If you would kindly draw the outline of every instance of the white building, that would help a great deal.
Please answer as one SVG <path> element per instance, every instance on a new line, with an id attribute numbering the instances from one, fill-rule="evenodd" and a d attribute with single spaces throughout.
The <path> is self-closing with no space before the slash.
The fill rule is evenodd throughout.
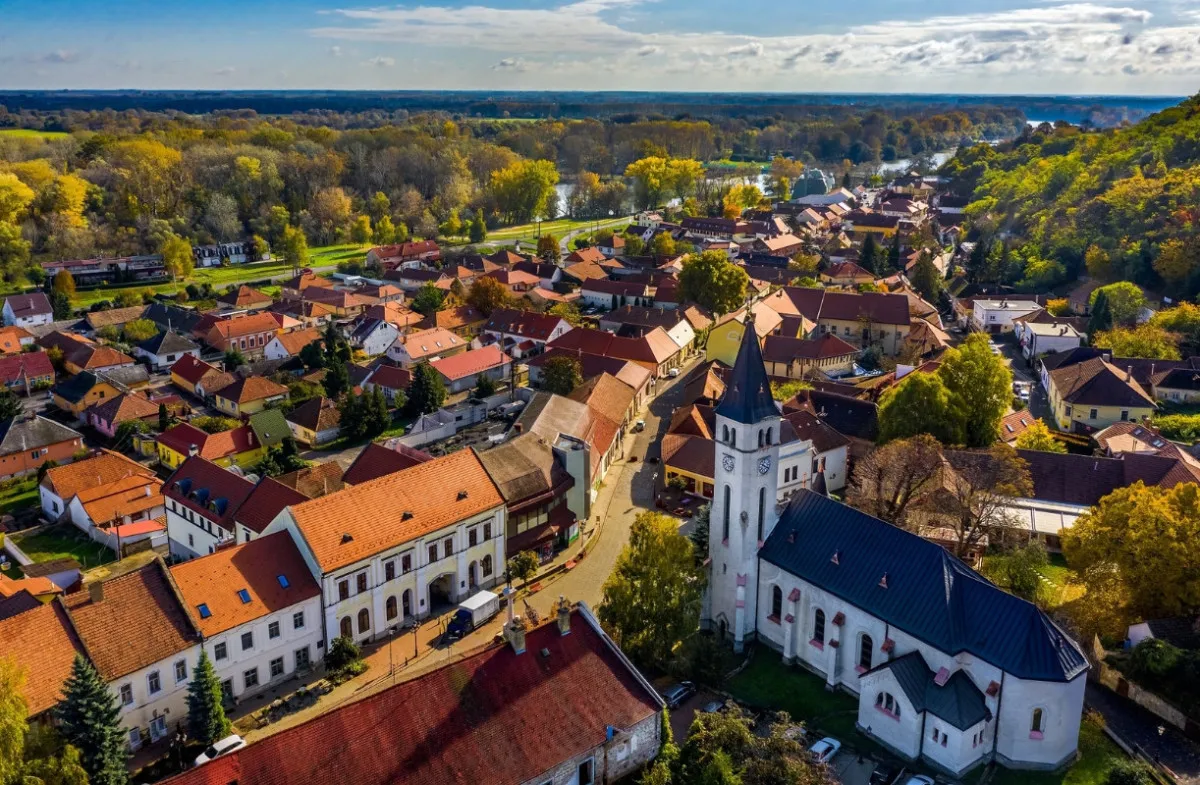
<path id="1" fill-rule="evenodd" d="M 745 339 L 716 412 L 716 490 L 711 516 L 710 544 L 711 574 L 703 621 L 740 650 L 754 638 L 781 652 L 786 662 L 802 666 L 825 678 L 828 687 L 859 696 L 859 729 L 906 759 L 919 759 L 956 776 L 991 759 L 1013 768 L 1054 769 L 1070 761 L 1076 752 L 1088 663 L 1079 647 L 1034 605 L 996 588 L 934 543 L 808 490 L 797 492 L 780 514 L 767 496 L 777 483 L 780 423 L 756 339 Z"/>
<path id="2" fill-rule="evenodd" d="M 151 365 L 155 370 L 167 370 L 184 355 L 190 355 L 199 360 L 201 352 L 200 348 L 197 344 L 185 337 L 175 332 L 163 332 L 139 344 L 133 348 L 133 354 L 136 358 L 143 359 Z"/>
<path id="3" fill-rule="evenodd" d="M 358 319 L 349 337 L 351 345 L 362 350 L 369 357 L 374 357 L 386 352 L 389 346 L 393 344 L 400 335 L 399 329 L 385 320 L 363 316 Z"/>
<path id="4" fill-rule="evenodd" d="M 204 647 L 215 668 L 227 698 L 239 700 L 310 669 L 323 659 L 325 651 L 321 621 L 320 590 L 290 537 L 280 532 L 171 567 L 171 572 L 182 599 L 204 639 Z"/>
<path id="5" fill-rule="evenodd" d="M 4 325 L 9 326 L 14 325 L 26 328 L 39 325 L 50 324 L 53 320 L 53 309 L 46 294 L 41 292 L 35 292 L 28 294 L 13 295 L 4 299 L 3 307 L 1 312 Z"/>
<path id="6" fill-rule="evenodd" d="M 254 489 L 254 483 L 199 456 L 193 455 L 186 459 L 164 484 L 162 490 L 165 501 L 168 537 L 171 557 L 186 560 L 213 553 L 219 545 L 235 540 L 234 514 Z"/>
<path id="7" fill-rule="evenodd" d="M 1028 359 L 1040 355 L 1068 351 L 1083 345 L 1087 337 L 1068 324 L 1043 323 L 1018 320 L 1013 323 L 1013 330 L 1021 346 L 1023 356 Z"/>
<path id="8" fill-rule="evenodd" d="M 281 511 L 263 534 L 288 530 L 321 588 L 326 645 L 340 635 L 359 641 L 373 640 L 416 618 L 425 618 L 434 608 L 456 602 L 477 591 L 498 584 L 505 566 L 505 502 L 473 450 L 463 450 Z"/>
<path id="9" fill-rule="evenodd" d="M 1011 332 L 1014 327 L 1013 320 L 1030 314 L 1041 309 L 1040 305 L 1031 300 L 1013 300 L 975 299 L 973 303 L 973 309 L 970 322 L 971 330 L 996 334 Z"/>

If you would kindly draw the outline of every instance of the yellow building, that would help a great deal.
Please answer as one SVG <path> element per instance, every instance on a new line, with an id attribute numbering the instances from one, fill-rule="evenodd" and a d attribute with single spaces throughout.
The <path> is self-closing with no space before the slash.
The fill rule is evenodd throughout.
<path id="1" fill-rule="evenodd" d="M 181 423 L 159 434 L 156 440 L 158 460 L 165 466 L 172 469 L 178 468 L 190 455 L 198 455 L 225 468 L 235 465 L 244 469 L 253 467 L 265 457 L 266 449 L 260 442 L 249 425 L 243 425 L 226 432 L 209 434 L 187 423 Z"/>
<path id="2" fill-rule="evenodd" d="M 218 391 L 215 395 L 215 403 L 219 411 L 233 417 L 247 416 L 261 411 L 271 404 L 282 402 L 288 398 L 288 388 L 263 377 L 252 376 L 240 379 Z"/>
<path id="3" fill-rule="evenodd" d="M 1056 426 L 1062 431 L 1088 432 L 1105 428 L 1117 422 L 1138 421 L 1154 412 L 1156 405 L 1154 400 L 1131 375 L 1130 371 L 1119 369 L 1099 356 L 1083 362 L 1055 369 L 1048 373 L 1048 395 Z"/>
<path id="4" fill-rule="evenodd" d="M 67 379 L 52 389 L 52 400 L 59 409 L 70 412 L 81 419 L 85 410 L 94 405 L 100 404 L 119 396 L 122 392 L 113 385 L 89 372 L 81 372 Z"/>
<path id="5" fill-rule="evenodd" d="M 762 347 L 764 363 L 768 374 L 773 377 L 802 378 L 811 370 L 818 370 L 833 376 L 850 373 L 859 354 L 859 349 L 834 335 L 829 333 L 814 339 L 793 338 L 773 335 L 766 338 Z"/>

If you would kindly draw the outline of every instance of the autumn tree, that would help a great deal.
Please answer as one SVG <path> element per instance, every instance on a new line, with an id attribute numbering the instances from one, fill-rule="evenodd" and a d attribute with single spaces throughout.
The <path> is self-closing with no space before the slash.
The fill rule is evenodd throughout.
<path id="1" fill-rule="evenodd" d="M 759 721 L 735 704 L 720 712 L 698 713 L 684 742 L 677 753 L 672 750 L 668 756 L 669 780 L 661 780 L 653 785 L 758 785 L 833 785 L 837 780 L 828 766 L 813 762 L 796 731 L 798 726 L 784 711 Z"/>
<path id="2" fill-rule="evenodd" d="M 482 210 L 478 210 L 475 215 L 469 226 L 469 239 L 472 244 L 476 244 L 484 242 L 487 236 L 487 229 Z"/>
<path id="3" fill-rule="evenodd" d="M 1149 324 L 1143 324 L 1129 328 L 1118 328 L 1098 332 L 1092 336 L 1092 345 L 1097 348 L 1110 349 L 1113 357 L 1176 360 L 1180 359 L 1179 336 L 1160 327 Z"/>
<path id="4" fill-rule="evenodd" d="M 1177 238 L 1169 239 L 1159 247 L 1158 255 L 1153 264 L 1153 268 L 1169 286 L 1178 287 L 1190 281 L 1200 268 L 1200 243 L 1193 236 L 1185 240 Z"/>
<path id="5" fill-rule="evenodd" d="M 171 275 L 178 291 L 178 279 L 187 279 L 192 273 L 194 266 L 194 258 L 191 245 L 187 240 L 174 234 L 169 234 L 160 247 L 160 253 L 163 258 L 164 267 Z"/>
<path id="6" fill-rule="evenodd" d="M 365 215 L 358 215 L 351 224 L 350 234 L 351 240 L 354 244 L 365 245 L 371 242 L 373 238 L 373 232 L 369 216 Z"/>
<path id="7" fill-rule="evenodd" d="M 40 723 L 30 726 L 27 721 L 28 705 L 24 696 L 25 670 L 9 657 L 0 656 L 0 782 L 17 785 L 88 785 L 88 774 L 83 768 L 79 751 L 76 747 L 64 744 L 57 731 L 47 723 Z"/>
<path id="8" fill-rule="evenodd" d="M 15 174 L 8 172 L 0 172 L 0 223 L 17 224 L 23 217 L 37 194 Z"/>
<path id="9" fill-rule="evenodd" d="M 52 291 L 57 294 L 62 294 L 69 299 L 74 297 L 76 293 L 76 285 L 72 275 L 67 269 L 62 269 L 56 273 L 52 281 Z"/>
<path id="10" fill-rule="evenodd" d="M 299 269 L 309 266 L 309 253 L 307 240 L 302 230 L 289 226 L 284 229 L 282 241 L 282 258 L 291 266 L 293 275 L 298 274 Z"/>
<path id="11" fill-rule="evenodd" d="M 979 452 L 947 452 L 946 457 L 953 471 L 940 485 L 929 506 L 930 512 L 937 525 L 951 529 L 954 539 L 953 552 L 962 559 L 977 549 L 986 536 L 995 542 L 1020 524 L 1010 511 L 1009 505 L 1013 498 L 1029 497 L 1033 490 L 1027 464 L 1009 445 L 993 444 L 988 450 Z"/>
<path id="12" fill-rule="evenodd" d="M 352 208 L 351 198 L 339 187 L 330 187 L 319 190 L 312 198 L 309 205 L 309 212 L 317 226 L 320 239 L 327 243 L 334 239 L 335 233 L 344 228 L 350 219 Z"/>
<path id="13" fill-rule="evenodd" d="M 537 554 L 532 551 L 521 551 L 508 559 L 506 566 L 509 580 L 518 580 L 525 582 L 536 575 L 540 564 Z"/>
<path id="14" fill-rule="evenodd" d="M 558 261 L 561 255 L 559 238 L 552 234 L 548 233 L 541 235 L 537 238 L 536 251 L 538 257 L 547 261 Z"/>
<path id="15" fill-rule="evenodd" d="M 580 362 L 575 358 L 564 355 L 558 355 L 549 358 L 542 367 L 542 389 L 550 393 L 566 396 L 582 383 L 582 375 Z"/>
<path id="16" fill-rule="evenodd" d="M 1019 435 L 1016 441 L 1016 449 L 1049 452 L 1066 454 L 1067 450 L 1066 445 L 1055 437 L 1043 420 L 1037 419 Z"/>
<path id="17" fill-rule="evenodd" d="M 126 340 L 132 343 L 139 343 L 148 340 L 158 334 L 158 327 L 153 321 L 143 318 L 139 318 L 127 323 L 123 330 Z"/>
<path id="18" fill-rule="evenodd" d="M 965 424 L 961 411 L 952 405 L 951 393 L 939 375 L 914 371 L 907 375 L 902 381 L 885 392 L 879 404 L 878 417 L 878 440 L 881 445 L 895 440 L 928 434 L 944 444 L 960 444 L 964 442 Z"/>
<path id="19" fill-rule="evenodd" d="M 603 586 L 603 597 L 598 614 L 605 629 L 634 660 L 643 663 L 666 662 L 676 646 L 698 628 L 705 571 L 695 563 L 690 540 L 680 533 L 674 520 L 660 513 L 644 512 L 638 515 L 632 525 L 629 542 L 623 549 L 611 574 Z"/>
<path id="20" fill-rule="evenodd" d="M 1012 397 L 1012 373 L 1002 357 L 992 352 L 986 334 L 971 334 L 960 346 L 947 349 L 937 373 L 951 395 L 951 405 L 956 413 L 956 419 L 963 423 L 963 443 L 970 447 L 985 447 L 995 442 L 999 434 L 1000 422 L 1009 407 Z"/>
<path id="21" fill-rule="evenodd" d="M 851 505 L 875 517 L 903 526 L 909 505 L 928 489 L 938 476 L 943 464 L 942 445 L 928 433 L 892 441 L 876 449 L 854 465 L 847 499 Z"/>
<path id="22" fill-rule="evenodd" d="M 668 197 L 683 198 L 693 193 L 697 184 L 703 177 L 703 166 L 697 160 L 656 156 L 650 156 L 635 161 L 627 166 L 624 175 L 634 181 L 635 191 L 635 201 L 642 207 L 649 208 L 658 206 Z"/>
<path id="23" fill-rule="evenodd" d="M 1100 281 L 1111 280 L 1113 276 L 1112 259 L 1108 252 L 1096 245 L 1090 245 L 1085 252 L 1085 265 L 1089 275 Z"/>
<path id="24" fill-rule="evenodd" d="M 492 172 L 489 184 L 489 190 L 505 222 L 511 224 L 526 223 L 538 218 L 546 218 L 549 202 L 555 193 L 554 186 L 559 182 L 559 174 L 553 162 L 545 160 L 518 160 L 502 169 Z"/>
<path id="25" fill-rule="evenodd" d="M 513 301 L 512 294 L 506 286 L 495 278 L 487 276 L 479 276 L 472 284 L 466 296 L 467 304 L 477 309 L 485 316 L 490 316 L 493 311 L 499 308 L 508 307 Z"/>
<path id="26" fill-rule="evenodd" d="M 578 327 L 582 325 L 583 321 L 583 317 L 578 305 L 572 302 L 559 302 L 552 306 L 547 310 L 547 314 L 558 317 L 565 320 L 573 327 Z"/>
<path id="27" fill-rule="evenodd" d="M 745 270 L 735 265 L 722 251 L 706 251 L 699 254 L 691 254 L 684 260 L 679 278 L 680 292 L 685 299 L 690 300 L 718 314 L 728 313 L 744 305 L 749 278 Z"/>
<path id="28" fill-rule="evenodd" d="M 1128 281 L 1120 281 L 1094 290 L 1090 296 L 1090 303 L 1095 305 L 1098 297 L 1103 295 L 1107 301 L 1107 307 L 1111 314 L 1112 324 L 1123 326 L 1132 325 L 1136 320 L 1139 313 L 1146 303 L 1145 295 L 1137 285 Z"/>

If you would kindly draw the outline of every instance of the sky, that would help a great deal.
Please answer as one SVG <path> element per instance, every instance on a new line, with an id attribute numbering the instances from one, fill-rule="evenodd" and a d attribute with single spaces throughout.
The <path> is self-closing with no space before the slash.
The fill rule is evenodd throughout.
<path id="1" fill-rule="evenodd" d="M 1186 95 L 1200 91 L 1200 0 L 1125 0 L 1111 3 L 1044 0 L 483 0 L 426 0 L 389 6 L 341 0 L 0 0 L 0 89 L 436 89 L 675 90 L 686 91 Z"/>

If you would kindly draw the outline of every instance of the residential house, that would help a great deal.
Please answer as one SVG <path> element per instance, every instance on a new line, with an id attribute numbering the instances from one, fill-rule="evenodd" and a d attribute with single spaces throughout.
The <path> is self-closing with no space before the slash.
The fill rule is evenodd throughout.
<path id="1" fill-rule="evenodd" d="M 335 283 L 329 279 L 320 276 L 310 270 L 305 270 L 287 281 L 283 282 L 281 286 L 281 297 L 285 300 L 300 300 L 304 291 L 311 287 L 320 287 L 332 289 Z"/>
<path id="2" fill-rule="evenodd" d="M 418 449 L 409 447 L 395 440 L 390 440 L 384 443 L 369 443 L 359 454 L 344 473 L 342 480 L 345 485 L 360 485 L 381 477 L 395 473 L 427 461 L 433 460 L 433 456 Z"/>
<path id="3" fill-rule="evenodd" d="M 929 322 L 922 319 L 913 319 L 910 326 L 910 330 L 905 341 L 905 348 L 917 357 L 928 359 L 938 356 L 951 345 L 951 337 L 947 332 Z"/>
<path id="4" fill-rule="evenodd" d="M 219 550 L 212 554 L 173 566 L 170 571 L 181 598 L 201 636 L 226 698 L 238 702 L 293 677 L 309 673 L 324 658 L 323 635 L 320 623 L 320 589 L 296 547 L 285 532 Z"/>
<path id="5" fill-rule="evenodd" d="M 182 356 L 189 355 L 198 360 L 200 356 L 200 347 L 188 338 L 176 332 L 164 331 L 134 347 L 133 352 L 134 356 L 144 360 L 153 368 L 160 371 L 171 368 Z"/>
<path id="6" fill-rule="evenodd" d="M 334 440 L 340 435 L 340 420 L 341 414 L 336 401 L 319 396 L 310 399 L 287 413 L 285 417 L 293 436 L 298 442 L 311 447 L 316 447 Z"/>
<path id="7" fill-rule="evenodd" d="M 586 785 L 627 780 L 648 765 L 660 750 L 662 700 L 605 633 L 584 604 L 573 609 L 564 600 L 555 619 L 533 629 L 510 624 L 509 643 L 493 643 L 456 661 L 262 740 L 166 781 L 163 785 L 191 785 L 235 781 L 277 785 L 302 781 L 314 771 L 337 771 L 343 781 L 366 785 L 450 785 L 462 782 L 486 782 L 501 785 Z M 522 728 L 538 744 L 514 744 L 513 728 Z M 461 696 L 465 682 L 475 696 L 468 704 Z M 372 729 L 370 736 L 346 728 Z"/>
<path id="8" fill-rule="evenodd" d="M 830 265 L 827 269 L 819 273 L 819 279 L 824 285 L 841 286 L 852 288 L 862 284 L 870 284 L 874 282 L 875 278 L 874 274 L 853 262 L 845 261 Z"/>
<path id="9" fill-rule="evenodd" d="M 398 287 L 387 283 L 371 283 L 366 281 L 357 283 L 352 291 L 371 305 L 390 303 L 402 304 L 404 300 L 404 291 Z"/>
<path id="10" fill-rule="evenodd" d="M 348 340 L 352 346 L 363 351 L 369 358 L 384 354 L 400 334 L 400 329 L 383 319 L 360 316 L 355 322 Z"/>
<path id="11" fill-rule="evenodd" d="M 322 332 L 315 328 L 312 327 L 300 330 L 278 334 L 271 338 L 263 351 L 264 358 L 268 360 L 283 360 L 298 355 L 305 345 L 322 340 Z"/>
<path id="12" fill-rule="evenodd" d="M 395 303 L 386 303 L 369 307 L 361 314 L 365 318 L 379 319 L 396 327 L 399 332 L 404 333 L 418 327 L 423 319 L 422 315 Z"/>
<path id="13" fill-rule="evenodd" d="M 108 483 L 80 489 L 67 503 L 67 511 L 73 524 L 93 540 L 102 544 L 122 558 L 132 551 L 142 550 L 145 546 L 130 547 L 147 540 L 149 548 L 166 550 L 167 540 L 164 526 L 154 519 L 160 519 L 165 515 L 164 500 L 161 492 L 162 484 L 157 477 L 134 473 Z"/>
<path id="14" fill-rule="evenodd" d="M 761 300 L 761 305 L 782 316 L 801 316 L 817 325 L 817 334 L 834 333 L 850 343 L 865 348 L 876 345 L 885 354 L 896 357 L 902 350 L 910 328 L 908 300 L 904 295 L 884 293 L 858 293 L 799 287 L 785 287 Z M 763 312 L 755 310 L 756 317 L 760 317 Z"/>
<path id="15" fill-rule="evenodd" d="M 204 315 L 192 308 L 154 302 L 145 307 L 143 317 L 155 323 L 159 330 L 166 332 L 176 331 L 186 335 L 192 335 L 195 328 Z"/>
<path id="16" fill-rule="evenodd" d="M 802 391 L 794 398 L 784 403 L 782 408 L 785 415 L 798 411 L 808 411 L 849 440 L 849 460 L 860 460 L 874 450 L 878 434 L 878 406 L 874 402 L 853 397 L 841 392 L 819 389 L 820 383 L 814 383 L 814 388 Z"/>
<path id="17" fill-rule="evenodd" d="M 457 393 L 472 389 L 476 386 L 481 378 L 487 378 L 496 383 L 511 378 L 513 360 L 496 345 L 493 344 L 448 357 L 440 358 L 432 362 L 432 366 L 443 379 L 448 392 Z"/>
<path id="18" fill-rule="evenodd" d="M 441 328 L 450 331 L 462 338 L 469 340 L 479 335 L 482 329 L 488 320 L 479 310 L 471 306 L 459 306 L 436 312 L 422 322 L 420 326 L 426 329 Z"/>
<path id="19" fill-rule="evenodd" d="M 564 267 L 580 263 L 599 263 L 605 261 L 606 257 L 599 248 L 592 247 L 574 250 L 563 259 L 563 265 Z"/>
<path id="20" fill-rule="evenodd" d="M 1200 468 L 1200 459 L 1183 446 L 1163 437 L 1159 431 L 1148 423 L 1128 422 L 1119 422 L 1094 434 L 1093 438 L 1105 455 L 1112 457 L 1118 457 L 1125 453 L 1150 454 L 1180 460 L 1192 470 Z"/>
<path id="21" fill-rule="evenodd" d="M 111 347 L 85 342 L 74 350 L 64 355 L 64 367 L 67 373 L 78 374 L 86 371 L 96 373 L 111 373 L 135 365 L 134 359 Z M 145 379 L 147 375 L 143 372 L 134 375 Z"/>
<path id="22" fill-rule="evenodd" d="M 271 257 L 269 252 L 254 254 L 255 249 L 251 241 L 239 241 L 214 244 L 193 247 L 193 254 L 196 266 L 203 267 L 216 267 L 225 264 L 243 264 L 248 262 L 269 261 Z"/>
<path id="23" fill-rule="evenodd" d="M 52 387 L 55 376 L 54 369 L 47 353 L 40 351 L 34 351 L 0 357 L 0 382 L 10 390 L 30 396 L 34 391 Z"/>
<path id="24" fill-rule="evenodd" d="M 1011 447 L 1015 447 L 1018 439 L 1031 427 L 1040 420 L 1027 410 L 1021 410 L 1010 413 L 1002 418 L 1000 425 L 999 441 Z"/>
<path id="25" fill-rule="evenodd" d="M 606 311 L 614 310 L 627 305 L 650 306 L 654 300 L 648 284 L 628 281 L 615 281 L 588 278 L 580 287 L 580 299 L 584 305 Z"/>
<path id="26" fill-rule="evenodd" d="M 842 228 L 856 240 L 864 240 L 867 235 L 874 235 L 877 239 L 884 238 L 890 239 L 900 230 L 901 218 L 894 215 L 886 215 L 864 208 L 852 210 L 841 217 Z"/>
<path id="27" fill-rule="evenodd" d="M 159 413 L 159 404 L 151 401 L 144 393 L 134 391 L 120 394 L 101 403 L 89 407 L 84 413 L 86 423 L 97 430 L 101 434 L 111 439 L 115 438 L 119 427 L 124 423 L 140 420 L 148 424 L 157 422 Z"/>
<path id="28" fill-rule="evenodd" d="M 563 265 L 562 279 L 565 284 L 579 285 L 590 280 L 607 280 L 609 276 L 608 270 L 597 262 L 589 261 Z"/>
<path id="29" fill-rule="evenodd" d="M 33 335 L 23 328 L 15 326 L 0 327 L 0 355 L 11 355 L 23 352 L 36 343 Z"/>
<path id="30" fill-rule="evenodd" d="M 290 330 L 293 323 L 299 327 L 322 327 L 335 317 L 332 309 L 320 303 L 295 299 L 286 299 L 275 303 L 267 309 L 266 313 L 270 314 L 275 318 L 281 329 Z"/>
<path id="31" fill-rule="evenodd" d="M 340 635 L 359 641 L 372 640 L 410 619 L 427 617 L 433 609 L 454 602 L 499 582 L 505 560 L 505 504 L 474 451 L 462 450 L 393 474 L 285 509 L 265 530 L 264 535 L 288 530 L 322 587 L 323 622 L 327 645 Z M 370 517 L 360 514 L 364 509 L 373 511 Z"/>
<path id="32" fill-rule="evenodd" d="M 83 436 L 76 431 L 47 418 L 35 415 L 27 419 L 19 417 L 0 420 L 0 481 L 36 472 L 47 460 L 63 464 L 72 462 L 76 454 L 84 450 Z"/>
<path id="33" fill-rule="evenodd" d="M 215 350 L 221 352 L 237 349 L 248 359 L 255 359 L 262 356 L 265 347 L 278 331 L 278 322 L 270 315 L 262 312 L 246 315 L 236 316 L 213 323 L 204 336 L 204 342 Z"/>
<path id="34" fill-rule="evenodd" d="M 234 513 L 235 539 L 239 545 L 261 537 L 262 533 L 270 523 L 285 507 L 301 503 L 309 499 L 306 495 L 272 477 L 265 477 L 255 487 Z M 319 628 L 319 624 L 312 625 Z"/>
<path id="35" fill-rule="evenodd" d="M 1038 322 L 1016 319 L 1013 324 L 1014 333 L 1018 340 L 1024 357 L 1031 359 L 1039 355 L 1067 351 L 1082 346 L 1086 340 L 1086 335 L 1069 324 L 1058 324 Z"/>
<path id="36" fill-rule="evenodd" d="M 973 330 L 993 334 L 1002 334 L 1014 331 L 1014 319 L 1027 316 L 1041 309 L 1041 305 L 1032 300 L 990 299 L 979 298 L 973 301 L 973 309 L 969 325 Z"/>
<path id="37" fill-rule="evenodd" d="M 609 240 L 598 242 L 596 248 L 607 258 L 612 258 L 624 254 L 626 246 L 626 241 L 624 236 L 620 233 L 614 232 Z"/>
<path id="38" fill-rule="evenodd" d="M 540 287 L 541 280 L 537 275 L 517 269 L 503 269 L 484 274 L 487 277 L 497 280 L 509 290 L 513 295 L 520 295 Z"/>
<path id="39" fill-rule="evenodd" d="M 833 377 L 851 374 L 860 350 L 833 334 L 827 333 L 817 338 L 808 339 L 769 335 L 763 342 L 762 353 L 769 376 L 796 379 L 805 378 L 810 372 L 816 370 Z"/>
<path id="40" fill-rule="evenodd" d="M 185 460 L 163 485 L 163 493 L 166 503 L 166 515 L 171 557 L 186 560 L 215 552 L 221 546 L 234 543 L 235 538 L 234 516 L 237 510 L 255 488 L 254 484 L 244 477 L 229 471 L 200 455 L 193 455 Z"/>
<path id="41" fill-rule="evenodd" d="M 519 359 L 536 355 L 544 351 L 547 343 L 556 339 L 572 329 L 571 325 L 563 318 L 547 314 L 504 308 L 494 309 L 481 331 L 484 337 L 497 341 L 504 351 Z"/>
<path id="42" fill-rule="evenodd" d="M 170 736 L 187 713 L 187 686 L 199 656 L 201 636 L 179 599 L 178 591 L 161 559 L 157 558 L 134 571 L 89 584 L 88 591 L 68 595 L 63 601 L 71 622 L 78 634 L 89 659 L 115 695 L 130 748 L 137 751 L 143 744 L 157 742 Z"/>
<path id="43" fill-rule="evenodd" d="M 555 357 L 570 357 L 579 363 L 582 377 L 585 381 L 603 373 L 608 373 L 624 383 L 634 390 L 637 410 L 643 411 L 654 391 L 655 377 L 653 373 L 641 365 L 627 360 L 560 348 L 553 348 L 534 358 L 528 362 L 530 383 L 537 386 L 541 383 L 542 369 L 547 361 Z"/>
<path id="44" fill-rule="evenodd" d="M 1186 403 L 1194 403 L 1200 399 L 1200 359 L 1193 357 L 1179 363 L 1163 362 L 1161 369 L 1152 364 L 1150 375 L 1153 396 L 1157 400 Z M 1112 361 L 1116 364 L 1124 362 L 1120 359 Z"/>
<path id="45" fill-rule="evenodd" d="M 171 380 L 175 386 L 191 394 L 203 398 L 215 391 L 211 389 L 205 390 L 202 381 L 208 375 L 222 372 L 218 368 L 200 359 L 198 355 L 189 352 L 182 355 L 170 368 Z"/>
<path id="46" fill-rule="evenodd" d="M 70 272 L 78 286 L 90 286 L 104 284 L 121 283 L 131 280 L 138 282 L 160 281 L 169 278 L 161 255 L 142 255 L 129 257 L 42 262 L 40 265 L 47 280 L 52 280 L 59 271 L 66 270 Z"/>
<path id="47" fill-rule="evenodd" d="M 625 457 L 625 438 L 637 413 L 634 392 L 630 387 L 607 373 L 603 373 L 582 383 L 566 397 L 585 405 L 591 413 L 592 426 L 590 444 L 598 463 L 593 472 L 594 477 L 603 478 L 613 464 Z"/>
<path id="48" fill-rule="evenodd" d="M 804 246 L 802 238 L 794 234 L 789 233 L 763 237 L 758 237 L 749 244 L 752 251 L 760 253 L 770 254 L 775 256 L 790 257 L 804 250 Z"/>
<path id="49" fill-rule="evenodd" d="M 88 326 L 90 334 L 94 335 L 98 331 L 106 327 L 111 327 L 118 330 L 122 329 L 130 322 L 143 318 L 147 310 L 147 306 L 142 305 L 123 308 L 115 308 L 103 311 L 90 312 L 85 315 L 84 320 Z"/>
<path id="50" fill-rule="evenodd" d="M 1100 356 L 1077 364 L 1058 368 L 1049 372 L 1048 398 L 1057 428 L 1064 431 L 1089 432 L 1102 429 L 1117 422 L 1139 421 L 1150 416 L 1156 408 L 1155 400 L 1133 377 L 1129 369 L 1121 370 Z"/>
<path id="51" fill-rule="evenodd" d="M 178 467 L 191 456 L 196 455 L 223 466 L 236 466 L 243 469 L 255 466 L 265 455 L 265 449 L 258 440 L 249 423 L 227 431 L 210 434 L 187 423 L 178 423 L 155 437 L 157 458 L 165 466 L 172 469 Z"/>
<path id="52" fill-rule="evenodd" d="M 270 295 L 248 286 L 240 285 L 235 289 L 217 298 L 217 301 L 223 309 L 241 311 L 253 311 L 265 309 L 273 304 L 273 299 Z"/>
<path id="53" fill-rule="evenodd" d="M 368 298 L 351 291 L 340 289 L 331 289 L 323 287 L 311 287 L 302 293 L 303 302 L 312 302 L 321 304 L 331 311 L 336 318 L 350 318 L 362 313 L 364 309 L 377 303 Z"/>
<path id="54" fill-rule="evenodd" d="M 380 364 L 372 371 L 363 384 L 365 390 L 373 391 L 377 389 L 381 390 L 390 406 L 396 405 L 398 397 L 406 392 L 411 383 L 412 375 L 409 369 L 384 364 Z"/>
<path id="55" fill-rule="evenodd" d="M 559 348 L 572 352 L 591 354 L 634 362 L 642 366 L 659 378 L 667 376 L 670 370 L 681 366 L 684 354 L 677 343 L 659 326 L 638 338 L 625 338 L 598 330 L 571 330 L 547 344 L 548 349 Z"/>
<path id="56" fill-rule="evenodd" d="M 62 687 L 70 674 L 75 657 L 87 654 L 61 600 L 53 600 L 44 604 L 33 599 L 17 613 L 0 613 L 0 641 L 4 642 L 5 657 L 12 659 L 25 676 L 22 693 L 27 718 L 31 721 L 44 720 L 51 723 L 52 713 L 63 697 Z M 15 598 L 0 603 L 0 608 L 7 608 Z"/>
<path id="57" fill-rule="evenodd" d="M 4 325 L 13 325 L 25 328 L 53 323 L 54 318 L 53 309 L 46 294 L 42 292 L 14 295 L 5 298 L 1 312 Z"/>
<path id="58" fill-rule="evenodd" d="M 49 521 L 54 522 L 67 513 L 67 503 L 81 491 L 90 487 L 107 485 L 131 476 L 139 476 L 150 480 L 156 474 L 150 469 L 116 452 L 101 450 L 97 454 L 70 464 L 50 468 L 39 484 L 40 505 L 43 515 Z"/>
<path id="59" fill-rule="evenodd" d="M 404 243 L 374 247 L 367 252 L 366 261 L 368 266 L 377 266 L 385 270 L 391 270 L 409 263 L 420 263 L 427 264 L 439 261 L 441 257 L 440 248 L 434 240 L 418 240 Z"/>
<path id="60" fill-rule="evenodd" d="M 288 388 L 264 377 L 252 376 L 236 380 L 230 385 L 225 387 L 215 394 L 216 407 L 221 412 L 233 417 L 240 417 L 253 414 L 271 406 L 284 402 L 288 396 Z"/>
<path id="61" fill-rule="evenodd" d="M 431 328 L 398 336 L 386 353 L 388 358 L 404 368 L 408 368 L 420 362 L 452 356 L 467 351 L 470 343 L 444 328 Z"/>

